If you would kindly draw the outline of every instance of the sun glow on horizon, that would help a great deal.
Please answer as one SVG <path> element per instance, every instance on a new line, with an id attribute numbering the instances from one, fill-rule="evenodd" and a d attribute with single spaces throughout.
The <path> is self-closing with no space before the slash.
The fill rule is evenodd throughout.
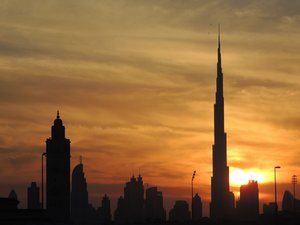
<path id="1" fill-rule="evenodd" d="M 239 187 L 242 185 L 247 184 L 249 180 L 254 180 L 258 182 L 259 183 L 264 183 L 265 181 L 263 174 L 259 172 L 255 171 L 245 171 L 234 167 L 232 172 L 230 172 L 230 186 Z"/>

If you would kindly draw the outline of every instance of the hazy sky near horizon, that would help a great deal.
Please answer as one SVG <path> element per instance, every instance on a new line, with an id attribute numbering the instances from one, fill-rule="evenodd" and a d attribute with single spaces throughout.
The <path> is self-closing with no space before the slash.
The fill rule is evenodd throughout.
<path id="1" fill-rule="evenodd" d="M 190 181 L 193 170 L 197 170 L 195 186 L 207 205 L 210 200 L 210 178 L 212 170 L 213 118 L 217 54 L 217 24 L 221 22 L 222 59 L 224 78 L 225 112 L 225 128 L 227 133 L 228 163 L 232 170 L 253 171 L 262 175 L 265 183 L 261 187 L 262 202 L 272 201 L 272 191 L 273 167 L 278 164 L 282 167 L 278 176 L 281 187 L 279 194 L 280 200 L 284 189 L 290 189 L 291 176 L 300 170 L 299 148 L 300 142 L 300 81 L 299 77 L 300 45 L 300 2 L 279 0 L 259 1 L 219 0 L 215 1 L 189 0 L 64 0 L 25 0 L 0 0 L 0 177 L 2 186 L 0 194 L 6 195 L 11 187 L 19 187 L 20 198 L 25 198 L 25 188 L 33 180 L 40 181 L 40 155 L 45 149 L 45 144 L 58 108 L 66 129 L 67 137 L 71 139 L 72 169 L 79 161 L 82 154 L 91 197 L 100 196 L 106 192 L 115 198 L 122 194 L 122 187 L 132 174 L 141 173 L 149 186 L 156 185 L 164 189 L 164 195 L 171 199 L 188 198 L 190 194 Z"/>

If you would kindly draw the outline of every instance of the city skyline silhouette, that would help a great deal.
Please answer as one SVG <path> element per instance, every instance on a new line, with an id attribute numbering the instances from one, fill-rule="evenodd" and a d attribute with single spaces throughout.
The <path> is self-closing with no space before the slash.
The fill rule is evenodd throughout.
<path id="1" fill-rule="evenodd" d="M 67 136 L 71 141 L 69 176 L 82 155 L 90 203 L 100 212 L 102 198 L 107 194 L 113 215 L 125 183 L 133 176 L 142 175 L 145 193 L 148 188 L 157 187 L 162 194 L 167 218 L 176 201 L 186 201 L 191 208 L 191 174 L 197 171 L 194 181 L 194 194 L 198 193 L 203 203 L 203 216 L 209 216 L 213 193 L 218 193 L 225 188 L 215 190 L 211 188 L 212 178 L 216 177 L 211 145 L 225 147 L 225 161 L 222 171 L 228 166 L 225 189 L 234 194 L 236 204 L 241 198 L 240 187 L 253 180 L 258 182 L 259 196 L 259 212 L 272 210 L 274 199 L 274 167 L 281 166 L 277 171 L 277 199 L 280 212 L 283 198 L 286 209 L 290 209 L 293 192 L 292 175 L 297 175 L 300 168 L 297 158 L 298 152 L 299 97 L 298 56 L 299 41 L 294 27 L 298 25 L 298 3 L 283 4 L 279 1 L 271 1 L 262 6 L 258 1 L 238 3 L 220 1 L 213 3 L 198 0 L 193 2 L 148 2 L 144 0 L 137 3 L 126 0 L 113 3 L 89 1 L 66 4 L 55 1 L 51 4 L 30 3 L 17 5 L 13 2 L 6 2 L 1 9 L 0 70 L 1 109 L 0 114 L 0 161 L 1 173 L 0 197 L 6 200 L 12 189 L 17 193 L 19 210 L 30 206 L 37 208 L 37 192 L 41 200 L 41 154 L 46 151 L 45 143 L 57 109 L 62 113 Z M 222 67 L 225 102 L 223 123 L 220 119 L 215 124 L 223 124 L 222 134 L 226 135 L 227 144 L 221 143 L 222 135 L 215 136 L 213 104 L 222 105 L 215 99 L 216 83 L 217 23 L 222 23 Z M 44 205 L 46 209 L 47 198 L 46 163 L 48 158 L 44 157 Z M 28 204 L 27 193 L 32 186 L 33 203 Z M 300 194 L 296 184 L 295 193 L 296 199 Z M 241 211 L 246 203 L 241 200 Z M 178 207 L 183 207 L 184 203 L 179 203 Z M 37 190 L 32 182 L 36 182 Z"/>
<path id="2" fill-rule="evenodd" d="M 109 224 L 113 222 L 117 224 L 162 223 L 169 221 L 173 223 L 181 223 L 190 221 L 205 223 L 203 212 L 203 204 L 197 192 L 194 196 L 194 182 L 197 171 L 193 171 L 192 180 L 192 197 L 190 201 L 176 200 L 167 217 L 162 192 L 158 192 L 157 187 L 145 187 L 140 171 L 137 177 L 133 174 L 129 182 L 125 182 L 124 195 L 118 198 L 116 208 L 113 215 L 109 197 L 106 193 L 102 199 L 102 205 L 97 208 L 90 204 L 86 179 L 81 156 L 79 164 L 74 167 L 71 178 L 70 163 L 71 154 L 70 139 L 66 139 L 65 128 L 58 109 L 51 130 L 51 136 L 46 139 L 46 151 L 41 153 L 41 202 L 40 199 L 40 189 L 34 181 L 27 191 L 27 211 L 20 211 L 18 207 L 19 201 L 16 193 L 13 188 L 7 198 L 0 198 L 0 207 L 2 211 L 1 221 L 5 221 L 15 217 L 15 223 L 24 219 L 32 222 L 37 221 L 59 223 L 68 224 Z M 260 202 L 258 181 L 252 178 L 245 184 L 240 186 L 240 195 L 237 201 L 230 190 L 229 169 L 227 162 L 227 145 L 225 129 L 223 85 L 223 76 L 221 58 L 221 44 L 220 25 L 218 25 L 217 75 L 216 80 L 216 95 L 214 107 L 214 143 L 212 149 L 212 164 L 213 170 L 211 180 L 211 199 L 209 212 L 210 221 L 220 223 L 233 222 L 237 224 L 245 222 L 258 223 L 266 221 L 286 221 L 300 219 L 292 214 L 298 211 L 298 200 L 289 191 L 285 191 L 282 202 L 282 217 L 278 217 L 279 210 L 277 196 L 276 169 L 281 169 L 280 165 L 274 167 L 275 184 L 275 202 L 263 203 L 263 213 L 260 213 L 259 206 Z M 292 176 L 294 195 L 296 195 L 297 174 Z M 44 166 L 44 157 L 46 162 Z M 46 181 L 45 185 L 44 176 Z"/>

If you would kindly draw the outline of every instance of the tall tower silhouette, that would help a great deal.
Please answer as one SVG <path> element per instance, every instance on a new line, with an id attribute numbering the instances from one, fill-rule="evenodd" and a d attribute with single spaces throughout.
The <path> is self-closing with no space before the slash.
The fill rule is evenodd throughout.
<path id="1" fill-rule="evenodd" d="M 80 162 L 74 169 L 72 175 L 72 182 L 71 203 L 71 218 L 73 223 L 76 224 L 85 224 L 87 221 L 89 204 L 88 201 L 88 197 L 87 184 L 85 176 L 83 169 L 83 165 L 81 159 Z"/>
<path id="2" fill-rule="evenodd" d="M 47 158 L 46 163 L 46 182 L 47 180 L 46 189 L 46 200 L 47 212 L 50 217 L 55 221 L 69 221 L 70 215 L 70 140 L 65 138 L 65 128 L 58 112 L 57 111 L 57 116 L 52 127 L 51 137 L 46 140 L 46 148 Z"/>
<path id="3" fill-rule="evenodd" d="M 118 201 L 118 205 L 116 210 L 115 213 L 115 219 L 116 223 L 126 223 L 130 224 L 135 223 L 141 223 L 145 221 L 144 203 L 144 187 L 142 177 L 140 174 L 137 178 L 133 176 L 131 178 L 129 182 L 127 182 L 125 187 L 124 188 L 124 198 L 120 197 Z"/>
<path id="4" fill-rule="evenodd" d="M 214 105 L 214 145 L 212 146 L 213 154 L 213 175 L 211 179 L 211 198 L 210 213 L 210 217 L 214 219 L 221 219 L 229 216 L 232 214 L 234 207 L 234 197 L 233 193 L 229 191 L 229 168 L 227 165 L 227 140 L 226 134 L 224 130 L 224 108 L 223 85 L 223 75 L 221 61 L 220 29 L 219 25 L 218 34 L 218 54 L 217 71 L 215 104 Z"/>

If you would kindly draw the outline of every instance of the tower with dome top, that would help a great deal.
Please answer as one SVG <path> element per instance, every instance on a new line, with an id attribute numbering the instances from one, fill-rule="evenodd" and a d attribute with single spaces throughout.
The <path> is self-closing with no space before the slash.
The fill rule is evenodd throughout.
<path id="1" fill-rule="evenodd" d="M 67 222 L 70 218 L 70 140 L 65 138 L 65 128 L 61 119 L 60 118 L 59 111 L 57 111 L 57 115 L 51 130 L 51 137 L 46 140 L 46 153 L 47 157 L 46 162 L 46 203 L 48 216 L 55 221 Z"/>

